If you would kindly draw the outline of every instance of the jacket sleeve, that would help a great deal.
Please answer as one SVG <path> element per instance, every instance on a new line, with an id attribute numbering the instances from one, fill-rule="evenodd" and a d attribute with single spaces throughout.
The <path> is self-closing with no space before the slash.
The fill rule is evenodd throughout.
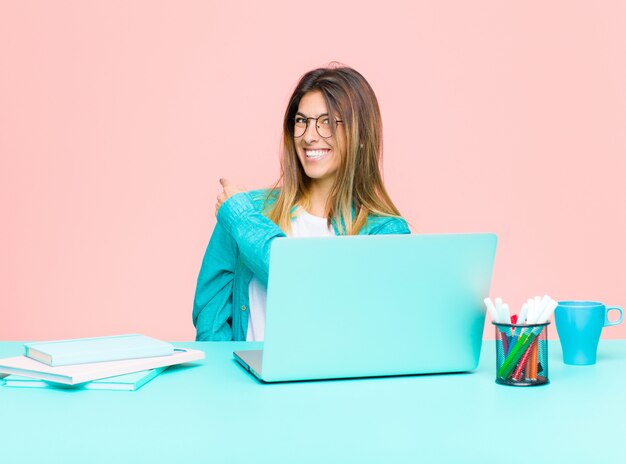
<path id="1" fill-rule="evenodd" d="M 218 211 L 217 220 L 236 243 L 241 258 L 244 263 L 263 284 L 267 285 L 268 280 L 270 247 L 273 239 L 286 236 L 284 232 L 273 222 L 259 211 L 248 193 L 242 192 L 234 195 L 224 202 Z"/>
<path id="2" fill-rule="evenodd" d="M 194 325 L 196 329 L 196 341 L 227 341 L 232 340 L 232 325 L 233 285 L 234 272 L 237 260 L 237 248 L 235 242 L 218 222 L 215 227 L 204 256 L 197 282 L 192 315 Z"/>

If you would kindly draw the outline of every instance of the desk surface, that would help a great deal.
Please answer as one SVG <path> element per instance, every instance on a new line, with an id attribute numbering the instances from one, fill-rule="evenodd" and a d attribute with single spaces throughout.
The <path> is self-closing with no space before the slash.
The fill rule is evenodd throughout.
<path id="1" fill-rule="evenodd" d="M 564 366 L 558 341 L 550 341 L 549 371 L 552 384 L 539 387 L 508 387 L 495 384 L 495 352 L 493 341 L 484 341 L 479 367 L 474 373 L 271 384 L 263 384 L 255 380 L 232 359 L 232 350 L 256 348 L 261 344 L 231 343 L 180 343 L 176 345 L 204 349 L 207 359 L 187 367 L 172 367 L 136 392 L 108 391 L 71 391 L 0 387 L 0 460 L 9 463 L 179 463 L 212 462 L 237 463 L 304 463 L 477 462 L 530 463 L 547 462 L 590 463 L 623 463 L 623 423 L 626 418 L 626 398 L 623 394 L 626 377 L 626 340 L 602 340 L 598 352 L 598 364 L 591 366 Z M 21 354 L 21 343 L 0 343 L 0 358 Z"/>

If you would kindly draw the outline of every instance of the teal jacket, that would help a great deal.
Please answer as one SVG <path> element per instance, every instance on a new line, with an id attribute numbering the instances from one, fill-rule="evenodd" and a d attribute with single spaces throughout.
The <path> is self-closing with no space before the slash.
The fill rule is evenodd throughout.
<path id="1" fill-rule="evenodd" d="M 192 317 L 197 331 L 196 341 L 218 341 L 245 340 L 248 326 L 249 302 L 249 283 L 253 275 L 267 286 L 268 278 L 270 246 L 274 238 L 285 237 L 285 233 L 273 222 L 262 213 L 268 190 L 263 189 L 235 194 L 223 203 L 218 212 L 216 225 L 206 250 L 197 282 Z M 370 216 L 365 226 L 359 231 L 359 235 L 374 234 L 406 234 L 410 233 L 407 223 L 403 218 L 382 216 Z M 338 234 L 337 225 L 333 222 L 334 233 Z"/>

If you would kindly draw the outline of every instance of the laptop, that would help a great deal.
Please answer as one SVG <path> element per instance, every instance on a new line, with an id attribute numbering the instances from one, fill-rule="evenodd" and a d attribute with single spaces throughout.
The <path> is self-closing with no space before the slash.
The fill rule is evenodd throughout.
<path id="1" fill-rule="evenodd" d="M 275 239 L 271 245 L 266 310 L 265 338 L 262 350 L 235 351 L 233 358 L 263 382 L 272 382 L 462 372 L 476 369 L 479 360 L 485 316 L 484 299 L 489 293 L 497 240 L 494 234 L 386 235 Z"/>

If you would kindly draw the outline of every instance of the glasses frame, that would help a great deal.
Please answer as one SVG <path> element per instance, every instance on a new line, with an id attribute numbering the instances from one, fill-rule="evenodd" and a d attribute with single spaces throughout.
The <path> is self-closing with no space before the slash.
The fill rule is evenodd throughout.
<path id="1" fill-rule="evenodd" d="M 323 136 L 320 132 L 320 128 L 318 124 L 318 120 L 323 117 L 328 117 L 328 114 L 324 114 L 317 117 L 318 118 L 299 116 L 294 116 L 291 120 L 294 125 L 293 130 L 294 138 L 299 138 L 305 135 L 308 129 L 310 119 L 311 120 L 315 120 L 315 125 L 316 131 L 320 137 L 326 139 L 332 137 L 336 131 L 331 131 L 331 134 L 327 136 Z M 295 135 L 296 119 L 306 119 L 306 124 L 304 130 L 302 134 L 298 136 Z M 343 124 L 343 120 L 335 120 L 336 125 Z"/>

